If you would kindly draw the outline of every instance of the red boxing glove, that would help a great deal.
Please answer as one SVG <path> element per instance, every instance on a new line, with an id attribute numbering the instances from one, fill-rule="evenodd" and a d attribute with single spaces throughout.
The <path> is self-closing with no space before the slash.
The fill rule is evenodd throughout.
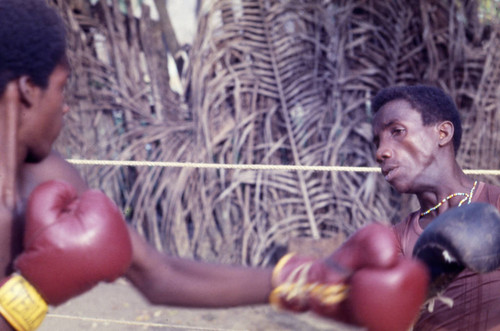
<path id="1" fill-rule="evenodd" d="M 418 260 L 402 258 L 393 267 L 376 269 L 370 268 L 364 268 L 357 271 L 353 274 L 349 282 L 349 295 L 344 303 L 351 323 L 364 326 L 371 331 L 407 331 L 418 316 L 420 309 L 426 298 L 429 284 L 429 275 L 425 265 Z"/>
<path id="2" fill-rule="evenodd" d="M 393 240 L 393 235 L 387 227 L 381 224 L 375 223 L 364 227 L 353 234 L 343 245 L 327 258 L 318 260 L 289 254 L 280 260 L 273 271 L 272 282 L 274 289 L 269 299 L 273 305 L 295 311 L 304 311 L 311 308 L 311 301 L 316 307 L 318 302 L 324 302 L 324 314 L 332 317 L 337 311 L 338 305 L 345 297 L 347 288 L 346 283 L 353 271 L 362 267 L 388 267 L 394 265 L 397 260 L 397 254 Z"/>
<path id="3" fill-rule="evenodd" d="M 18 330 L 34 330 L 41 322 L 47 310 L 47 304 L 57 305 L 90 289 L 101 281 L 113 281 L 124 273 L 131 263 L 132 253 L 131 242 L 126 224 L 118 208 L 105 194 L 96 190 L 85 191 L 79 198 L 73 187 L 64 182 L 50 181 L 39 185 L 31 194 L 27 208 L 24 241 L 24 250 L 15 261 L 15 267 L 22 276 L 16 274 L 5 281 L 0 289 L 0 311 L 9 322 Z"/>
<path id="4" fill-rule="evenodd" d="M 88 190 L 79 197 L 73 187 L 63 182 L 51 181 L 40 185 L 32 193 L 27 209 L 24 242 L 24 252 L 15 260 L 15 266 L 27 280 L 38 289 L 42 296 L 49 304 L 57 305 L 90 289 L 100 281 L 113 281 L 124 273 L 131 263 L 132 249 L 127 227 L 122 215 L 116 205 L 102 192 L 95 190 Z"/>
<path id="5" fill-rule="evenodd" d="M 417 261 L 399 258 L 396 248 L 394 235 L 391 229 L 381 224 L 374 223 L 364 227 L 355 233 L 338 249 L 326 259 L 317 260 L 288 255 L 279 262 L 273 273 L 273 284 L 275 288 L 270 297 L 271 303 L 278 307 L 296 311 L 312 310 L 321 315 L 343 322 L 363 326 L 371 330 L 406 330 L 414 320 L 426 296 L 428 280 L 427 269 Z"/>
<path id="6" fill-rule="evenodd" d="M 398 261 L 398 253 L 396 247 L 395 237 L 391 229 L 380 223 L 372 223 L 361 228 L 349 237 L 326 261 L 332 261 L 352 271 L 356 270 L 360 268 L 369 267 L 383 268 L 392 266 Z"/>

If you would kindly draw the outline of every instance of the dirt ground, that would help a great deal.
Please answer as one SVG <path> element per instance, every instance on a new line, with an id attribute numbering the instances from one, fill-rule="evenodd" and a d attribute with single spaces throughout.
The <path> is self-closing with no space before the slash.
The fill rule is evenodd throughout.
<path id="1" fill-rule="evenodd" d="M 295 314 L 278 311 L 267 305 L 252 306 L 242 308 L 220 309 L 192 309 L 155 306 L 149 304 L 125 280 L 121 279 L 112 284 L 101 284 L 90 291 L 60 306 L 51 308 L 39 331 L 65 331 L 102 330 L 106 331 L 131 330 L 163 330 L 244 331 L 271 330 L 282 331 L 303 331 L 344 330 L 355 331 L 360 329 L 352 328 L 323 319 L 311 314 Z"/>

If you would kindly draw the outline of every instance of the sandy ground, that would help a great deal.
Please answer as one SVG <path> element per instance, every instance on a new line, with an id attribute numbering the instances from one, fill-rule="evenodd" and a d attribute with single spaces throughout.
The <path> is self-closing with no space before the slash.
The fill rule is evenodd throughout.
<path id="1" fill-rule="evenodd" d="M 149 304 L 125 280 L 121 279 L 112 284 L 101 284 L 90 291 L 60 306 L 51 308 L 39 330 L 46 331 L 72 330 L 70 331 L 97 330 L 113 331 L 124 330 L 199 330 L 236 331 L 279 330 L 302 331 L 345 330 L 354 331 L 359 329 L 350 328 L 344 325 L 334 323 L 311 314 L 295 314 L 278 311 L 267 305 L 252 306 L 242 308 L 220 309 L 194 309 L 154 306 Z"/>

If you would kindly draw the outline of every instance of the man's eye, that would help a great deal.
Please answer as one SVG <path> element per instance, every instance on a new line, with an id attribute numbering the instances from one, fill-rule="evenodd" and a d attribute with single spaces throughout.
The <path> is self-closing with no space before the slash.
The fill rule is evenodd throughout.
<path id="1" fill-rule="evenodd" d="M 400 135 L 404 133 L 404 129 L 400 128 L 395 128 L 391 130 L 391 134 L 394 136 L 396 136 Z"/>

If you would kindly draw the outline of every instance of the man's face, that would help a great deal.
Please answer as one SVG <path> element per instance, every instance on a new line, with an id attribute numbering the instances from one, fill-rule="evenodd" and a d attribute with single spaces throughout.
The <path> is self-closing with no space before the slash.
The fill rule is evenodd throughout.
<path id="1" fill-rule="evenodd" d="M 45 158 L 51 151 L 52 145 L 58 136 L 62 128 L 63 122 L 63 115 L 68 112 L 69 108 L 66 104 L 64 98 L 66 84 L 69 74 L 69 70 L 66 65 L 58 65 L 51 74 L 47 88 L 43 89 L 39 87 L 34 88 L 33 107 L 32 111 L 26 113 L 28 118 L 23 119 L 25 126 L 26 133 L 25 137 L 28 150 L 27 161 L 32 162 L 37 162 Z"/>
<path id="2" fill-rule="evenodd" d="M 380 164 L 383 175 L 388 183 L 401 193 L 416 193 L 419 189 L 419 184 L 422 185 L 432 172 L 432 165 L 437 153 L 439 132 L 436 125 L 423 126 L 421 114 L 412 108 L 407 101 L 400 99 L 389 102 L 380 108 L 375 115 L 373 122 L 374 143 L 376 147 L 376 161 Z"/>

